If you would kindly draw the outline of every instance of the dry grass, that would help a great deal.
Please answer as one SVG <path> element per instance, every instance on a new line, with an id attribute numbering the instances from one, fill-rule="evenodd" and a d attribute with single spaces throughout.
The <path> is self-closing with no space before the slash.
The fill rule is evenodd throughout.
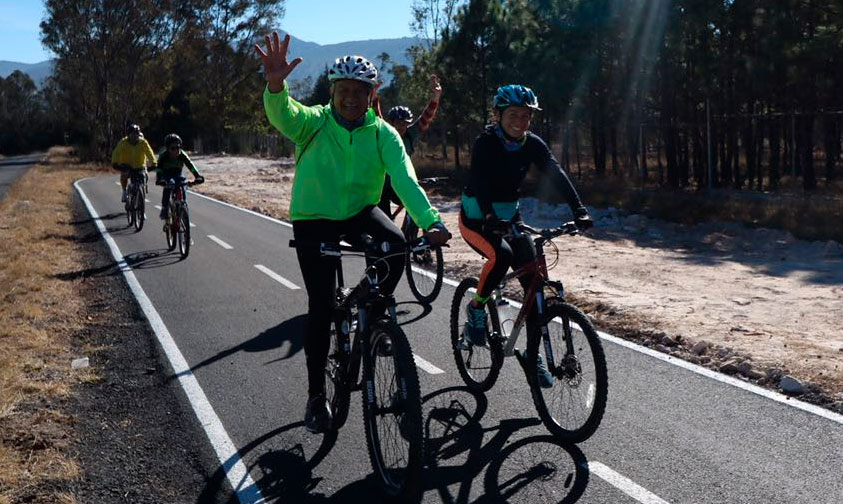
<path id="1" fill-rule="evenodd" d="M 95 379 L 95 371 L 73 372 L 69 366 L 73 356 L 73 335 L 84 323 L 79 319 L 82 302 L 75 292 L 75 283 L 60 280 L 54 275 L 83 268 L 73 239 L 72 184 L 74 180 L 91 174 L 95 166 L 77 164 L 66 147 L 51 150 L 45 163 L 34 167 L 14 184 L 0 205 L 0 344 L 3 350 L 0 359 L 0 503 L 25 501 L 75 504 L 74 496 L 57 490 L 62 484 L 80 477 L 80 468 L 66 452 L 73 419 L 54 408 L 55 401 L 70 394 L 74 383 Z"/>

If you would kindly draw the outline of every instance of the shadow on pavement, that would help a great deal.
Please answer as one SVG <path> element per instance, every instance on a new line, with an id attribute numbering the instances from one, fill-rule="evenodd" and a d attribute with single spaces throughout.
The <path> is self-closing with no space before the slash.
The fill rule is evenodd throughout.
<path id="1" fill-rule="evenodd" d="M 583 494 L 588 482 L 587 459 L 575 445 L 563 443 L 546 434 L 513 440 L 522 430 L 542 424 L 535 418 L 509 419 L 500 421 L 495 427 L 484 427 L 481 422 L 488 405 L 486 397 L 465 387 L 454 387 L 437 391 L 425 397 L 426 474 L 425 481 L 427 490 L 435 490 L 443 503 L 463 503 L 550 502 L 569 503 L 576 502 Z M 482 474 L 484 494 L 478 498 L 471 498 L 472 485 Z"/>
<path id="2" fill-rule="evenodd" d="M 396 303 L 396 314 L 399 326 L 401 326 L 410 324 L 420 320 L 432 313 L 432 307 L 429 305 L 425 305 L 415 301 L 403 301 Z"/>
<path id="3" fill-rule="evenodd" d="M 426 502 L 433 499 L 447 504 L 538 502 L 575 503 L 583 495 L 589 480 L 588 464 L 585 455 L 576 446 L 563 443 L 546 434 L 517 438 L 527 429 L 541 424 L 533 418 L 503 420 L 493 427 L 485 427 L 480 423 L 488 408 L 487 398 L 464 387 L 451 387 L 428 394 L 424 399 L 424 427 L 426 446 L 424 481 Z M 360 471 L 364 476 L 327 496 L 319 487 L 322 480 L 316 469 L 336 444 L 336 434 L 322 436 L 318 445 L 306 441 L 317 439 L 304 430 L 303 422 L 295 422 L 262 435 L 239 450 L 239 457 L 251 460 L 247 469 L 266 502 L 335 503 L 382 502 L 379 486 L 371 472 L 365 452 L 361 453 Z M 196 502 L 216 502 L 228 491 L 225 469 L 233 463 L 232 458 L 217 469 Z M 258 454 L 260 446 L 270 444 L 281 447 Z M 234 490 L 246 496 L 255 489 L 240 487 Z M 233 496 L 226 502 L 237 503 L 237 497 Z"/>
<path id="4" fill-rule="evenodd" d="M 307 315 L 301 314 L 284 321 L 280 324 L 261 333 L 255 337 L 223 351 L 191 367 L 190 372 L 194 372 L 199 369 L 241 351 L 250 352 L 262 352 L 280 349 L 285 341 L 290 341 L 289 348 L 285 356 L 267 362 L 267 364 L 292 357 L 303 349 L 303 337 L 307 319 Z"/>

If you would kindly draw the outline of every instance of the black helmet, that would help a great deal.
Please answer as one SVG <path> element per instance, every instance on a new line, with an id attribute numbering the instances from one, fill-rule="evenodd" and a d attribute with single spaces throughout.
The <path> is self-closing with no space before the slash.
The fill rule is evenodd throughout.
<path id="1" fill-rule="evenodd" d="M 136 124 L 132 123 L 128 125 L 127 124 L 126 131 L 127 135 L 130 134 L 138 134 L 138 136 L 141 132 L 140 127 Z"/>
<path id="2" fill-rule="evenodd" d="M 413 118 L 413 114 L 411 110 L 404 106 L 395 106 L 390 109 L 387 113 L 387 119 L 394 122 L 401 121 L 408 122 L 412 122 Z"/>
<path id="3" fill-rule="evenodd" d="M 165 146 L 168 148 L 173 145 L 177 145 L 181 148 L 182 140 L 179 135 L 175 134 L 176 133 L 171 133 L 166 136 L 164 142 Z"/>

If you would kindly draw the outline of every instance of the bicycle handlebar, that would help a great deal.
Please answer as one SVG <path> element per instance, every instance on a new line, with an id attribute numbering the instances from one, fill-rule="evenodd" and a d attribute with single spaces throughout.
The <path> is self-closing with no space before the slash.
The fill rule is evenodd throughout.
<path id="1" fill-rule="evenodd" d="M 426 237 L 421 237 L 408 242 L 376 242 L 366 235 L 363 245 L 345 245 L 340 243 L 326 242 L 318 242 L 298 241 L 294 239 L 289 241 L 289 246 L 293 248 L 308 247 L 318 247 L 321 255 L 326 256 L 333 256 L 340 257 L 343 252 L 362 253 L 366 254 L 381 253 L 385 254 L 405 251 L 420 252 L 430 249 L 431 245 Z"/>

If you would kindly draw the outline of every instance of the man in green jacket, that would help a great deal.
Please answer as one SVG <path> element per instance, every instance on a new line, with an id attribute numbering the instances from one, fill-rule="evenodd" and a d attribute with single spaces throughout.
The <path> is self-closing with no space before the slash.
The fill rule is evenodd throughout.
<path id="1" fill-rule="evenodd" d="M 376 68 L 362 56 L 346 56 L 338 59 L 330 69 L 331 99 L 329 105 L 305 106 L 290 97 L 286 79 L 302 59 L 287 60 L 290 35 L 280 41 L 277 32 L 266 38 L 266 51 L 256 44 L 255 48 L 262 61 L 267 82 L 263 95 L 264 106 L 270 123 L 296 144 L 296 168 L 290 210 L 295 239 L 301 243 L 338 242 L 342 234 L 352 239 L 364 232 L 376 241 L 402 242 L 404 237 L 398 227 L 377 207 L 386 174 L 391 176 L 394 189 L 413 218 L 425 232 L 432 246 L 441 246 L 451 237 L 416 180 L 415 171 L 400 136 L 392 126 L 377 116 L 371 106 L 378 77 Z M 311 432 L 325 432 L 331 427 L 331 413 L 324 393 L 325 383 L 324 369 L 328 355 L 333 298 L 336 287 L 336 259 L 322 257 L 317 250 L 298 246 L 297 254 L 308 296 L 308 319 L 304 346 L 308 371 L 308 400 L 305 415 L 306 428 Z M 388 274 L 380 285 L 382 293 L 391 294 L 404 271 L 403 254 L 388 258 Z"/>

